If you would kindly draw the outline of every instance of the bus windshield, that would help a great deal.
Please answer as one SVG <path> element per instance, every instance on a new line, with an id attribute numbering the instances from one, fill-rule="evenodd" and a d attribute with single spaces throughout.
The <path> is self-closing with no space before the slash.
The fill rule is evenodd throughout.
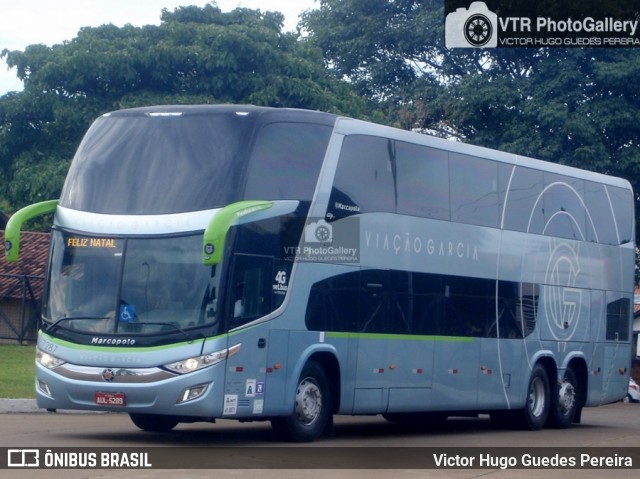
<path id="1" fill-rule="evenodd" d="M 90 237 L 54 230 L 52 237 L 49 289 L 43 308 L 44 318 L 49 327 L 56 324 L 65 329 L 82 333 L 113 335 L 179 333 L 196 328 L 215 326 L 217 320 L 217 303 L 218 279 L 215 267 L 204 267 L 200 261 L 201 235 L 157 238 L 128 238 Z"/>
<path id="2" fill-rule="evenodd" d="M 148 112 L 137 110 L 108 114 L 96 120 L 84 138 L 73 160 L 60 199 L 60 206 L 87 212 L 122 215 L 161 215 L 214 209 L 245 199 L 276 200 L 280 199 L 311 200 L 332 129 L 330 125 L 295 120 L 284 117 L 265 119 L 254 113 L 227 108 L 196 110 L 185 107 L 179 110 L 170 109 L 166 112 Z"/>

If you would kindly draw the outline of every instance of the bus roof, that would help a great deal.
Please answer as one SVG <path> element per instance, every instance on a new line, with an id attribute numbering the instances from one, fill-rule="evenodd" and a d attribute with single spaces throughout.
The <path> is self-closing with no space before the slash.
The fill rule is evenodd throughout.
<path id="1" fill-rule="evenodd" d="M 289 108 L 279 108 L 249 105 L 219 104 L 217 105 L 165 105 L 131 108 L 105 113 L 102 117 L 120 117 L 143 116 L 159 117 L 168 116 L 185 116 L 208 115 L 224 113 L 234 113 L 238 115 L 259 115 L 269 119 L 284 121 L 290 120 L 301 121 L 311 121 L 332 126 L 338 117 L 333 114 L 310 110 Z"/>
<path id="2" fill-rule="evenodd" d="M 239 115 L 259 115 L 263 121 L 305 121 L 334 126 L 336 133 L 347 135 L 353 134 L 376 135 L 468 155 L 495 160 L 501 162 L 550 172 L 624 188 L 631 189 L 630 183 L 625 179 L 556 163 L 532 158 L 457 141 L 443 139 L 431 135 L 413 132 L 319 111 L 291 108 L 280 108 L 239 104 L 218 104 L 216 105 L 164 105 L 124 109 L 104 114 L 103 117 L 118 116 L 150 116 L 207 115 L 219 113 L 235 113 Z"/>

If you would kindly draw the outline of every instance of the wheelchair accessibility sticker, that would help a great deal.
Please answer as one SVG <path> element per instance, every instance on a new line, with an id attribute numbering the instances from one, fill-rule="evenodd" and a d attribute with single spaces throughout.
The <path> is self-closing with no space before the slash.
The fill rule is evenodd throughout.
<path id="1" fill-rule="evenodd" d="M 119 317 L 119 321 L 124 322 L 130 322 L 134 321 L 135 315 L 135 305 L 124 304 L 120 306 Z"/>

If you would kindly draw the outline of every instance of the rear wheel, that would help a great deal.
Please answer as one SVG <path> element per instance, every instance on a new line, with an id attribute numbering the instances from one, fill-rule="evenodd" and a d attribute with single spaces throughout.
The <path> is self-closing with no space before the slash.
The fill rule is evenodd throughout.
<path id="1" fill-rule="evenodd" d="M 572 423 L 579 407 L 579 396 L 577 376 L 571 368 L 567 368 L 563 381 L 555 384 L 552 389 L 551 402 L 551 407 L 549 417 L 549 425 L 561 429 L 569 427 Z"/>
<path id="2" fill-rule="evenodd" d="M 525 429 L 532 430 L 539 430 L 545 425 L 550 411 L 550 391 L 548 377 L 545 369 L 540 364 L 536 364 L 532 371 L 529 381 L 527 392 L 527 400 L 524 409 L 519 412 L 521 426 Z"/>
<path id="3" fill-rule="evenodd" d="M 272 419 L 272 427 L 287 440 L 298 442 L 311 442 L 321 436 L 331 419 L 331 401 L 329 384 L 322 366 L 313 361 L 309 361 L 303 369 L 296 390 L 294 410 L 291 415 Z"/>
<path id="4" fill-rule="evenodd" d="M 179 423 L 179 419 L 175 416 L 165 415 L 149 414 L 129 413 L 130 417 L 133 423 L 139 428 L 145 431 L 152 432 L 167 432 L 171 430 Z"/>

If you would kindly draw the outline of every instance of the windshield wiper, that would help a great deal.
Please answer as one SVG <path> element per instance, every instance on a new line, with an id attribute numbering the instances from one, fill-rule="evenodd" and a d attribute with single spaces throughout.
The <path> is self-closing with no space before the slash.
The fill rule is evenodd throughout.
<path id="1" fill-rule="evenodd" d="M 110 317 L 102 316 L 103 317 L 95 316 L 66 316 L 68 317 L 63 317 L 48 325 L 43 331 L 48 334 L 58 327 L 59 324 L 66 321 L 77 320 L 101 320 L 110 319 Z"/>
<path id="2" fill-rule="evenodd" d="M 201 334 L 195 337 L 185 331 L 181 328 L 175 323 L 171 322 L 135 322 L 136 325 L 146 326 L 147 325 L 152 325 L 164 327 L 166 326 L 170 327 L 174 330 L 179 332 L 184 335 L 187 340 L 192 341 L 203 337 Z"/>

